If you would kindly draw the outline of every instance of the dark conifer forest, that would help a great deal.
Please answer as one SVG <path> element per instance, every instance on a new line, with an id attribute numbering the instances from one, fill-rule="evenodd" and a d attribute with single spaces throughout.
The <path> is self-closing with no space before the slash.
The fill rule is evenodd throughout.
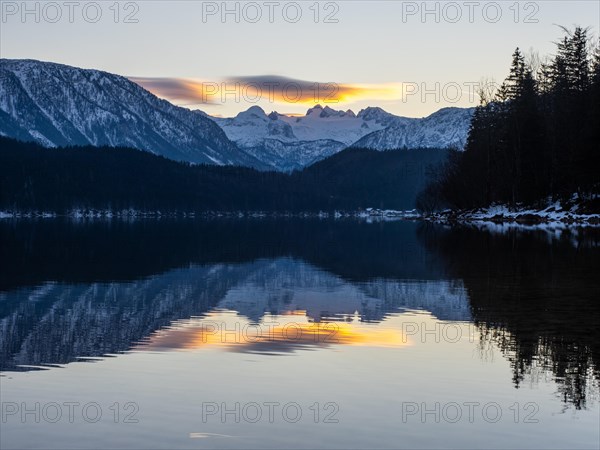
<path id="1" fill-rule="evenodd" d="M 600 56 L 598 48 L 591 45 L 588 29 L 578 27 L 571 31 L 563 28 L 563 36 L 556 44 L 556 54 L 544 61 L 534 54 L 526 57 L 518 47 L 513 54 L 509 75 L 495 94 L 481 93 L 481 104 L 474 113 L 465 152 L 452 152 L 448 162 L 435 179 L 419 196 L 418 204 L 421 210 L 433 210 L 445 207 L 460 209 L 484 207 L 496 203 L 514 206 L 519 204 L 536 206 L 550 197 L 555 200 L 567 200 L 577 193 L 581 198 L 590 200 L 600 192 Z"/>
<path id="2" fill-rule="evenodd" d="M 0 166 L 2 170 L 0 181 L 0 210 L 27 212 L 43 211 L 66 213 L 70 211 L 95 209 L 117 211 L 128 209 L 166 213 L 221 211 L 310 212 L 343 210 L 347 211 L 370 207 L 392 209 L 413 209 L 418 192 L 424 188 L 431 169 L 447 158 L 447 150 L 431 149 L 401 150 L 384 152 L 362 149 L 348 149 L 300 171 L 289 174 L 278 172 L 264 172 L 242 167 L 199 165 L 177 162 L 146 152 L 128 148 L 96 147 L 78 147 L 49 149 L 33 144 L 0 137 Z"/>

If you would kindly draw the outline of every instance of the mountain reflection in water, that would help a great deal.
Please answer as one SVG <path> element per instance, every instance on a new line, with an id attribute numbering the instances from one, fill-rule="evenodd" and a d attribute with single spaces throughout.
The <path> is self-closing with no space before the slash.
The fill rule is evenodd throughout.
<path id="1" fill-rule="evenodd" d="M 46 222 L 1 222 L 0 321 L 0 366 L 3 371 L 19 371 L 131 351 L 192 351 L 219 346 L 231 351 L 276 355 L 351 345 L 404 347 L 415 337 L 388 325 L 390 318 L 402 314 L 428 314 L 445 323 L 474 324 L 479 334 L 481 354 L 484 359 L 486 346 L 498 347 L 511 364 L 515 388 L 548 376 L 557 381 L 562 402 L 582 408 L 597 395 L 600 373 L 598 368 L 600 308 L 600 234 L 597 229 L 551 231 L 514 228 L 445 227 L 410 222 L 368 223 L 351 221 L 248 220 L 242 221 L 154 221 L 73 223 L 55 220 Z M 220 327 L 234 332 L 223 338 Z"/>

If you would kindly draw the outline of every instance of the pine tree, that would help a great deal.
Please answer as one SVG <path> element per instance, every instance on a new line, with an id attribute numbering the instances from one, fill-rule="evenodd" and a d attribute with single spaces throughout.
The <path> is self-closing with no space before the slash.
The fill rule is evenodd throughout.
<path id="1" fill-rule="evenodd" d="M 565 35 L 556 43 L 557 51 L 554 57 L 535 71 L 527 62 L 518 48 L 513 53 L 509 73 L 494 101 L 479 106 L 474 114 L 464 154 L 455 158 L 440 176 L 437 191 L 448 205 L 460 208 L 486 206 L 496 202 L 514 205 L 518 203 L 534 204 L 549 196 L 566 198 L 577 192 L 584 194 L 598 193 L 600 189 L 600 77 L 600 49 L 591 54 L 588 50 L 588 30 L 577 26 L 572 32 L 563 28 Z"/>

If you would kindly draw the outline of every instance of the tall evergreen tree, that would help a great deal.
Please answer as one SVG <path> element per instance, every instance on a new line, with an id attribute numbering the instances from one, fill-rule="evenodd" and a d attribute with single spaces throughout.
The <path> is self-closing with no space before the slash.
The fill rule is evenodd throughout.
<path id="1" fill-rule="evenodd" d="M 513 53 L 509 73 L 494 100 L 478 107 L 472 121 L 465 152 L 453 158 L 439 177 L 436 190 L 441 201 L 452 207 L 467 208 L 486 206 L 496 202 L 514 205 L 521 203 L 533 205 L 550 197 L 567 199 L 574 193 L 591 198 L 591 194 L 600 192 L 600 133 L 600 55 L 598 50 L 590 55 L 587 28 L 576 27 L 572 32 L 563 28 L 565 34 L 557 44 L 557 51 L 552 60 L 534 71 L 518 48 Z"/>

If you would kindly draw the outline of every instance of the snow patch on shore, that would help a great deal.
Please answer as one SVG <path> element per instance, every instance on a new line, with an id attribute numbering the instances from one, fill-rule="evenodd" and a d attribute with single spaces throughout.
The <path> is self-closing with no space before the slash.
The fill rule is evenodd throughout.
<path id="1" fill-rule="evenodd" d="M 458 211 L 448 210 L 426 216 L 430 220 L 447 222 L 490 222 L 505 225 L 511 223 L 515 226 L 530 226 L 538 228 L 543 228 L 549 225 L 554 227 L 567 226 L 571 224 L 600 226 L 600 214 L 580 212 L 582 208 L 582 201 L 576 193 L 567 202 L 549 200 L 543 208 L 521 207 L 511 208 L 506 205 L 493 205 L 489 207 L 465 211 Z"/>

